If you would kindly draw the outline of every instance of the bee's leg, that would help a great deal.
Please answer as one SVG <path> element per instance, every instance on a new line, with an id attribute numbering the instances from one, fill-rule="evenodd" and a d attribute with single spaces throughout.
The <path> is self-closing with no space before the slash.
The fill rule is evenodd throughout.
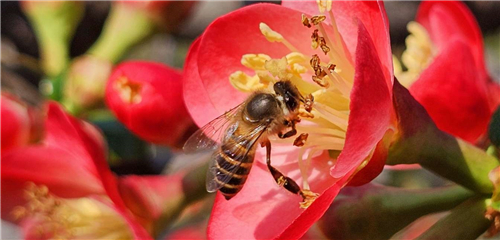
<path id="1" fill-rule="evenodd" d="M 261 143 L 266 146 L 266 163 L 273 177 L 278 184 L 278 185 L 282 186 L 287 190 L 295 194 L 297 194 L 303 197 L 303 202 L 299 203 L 302 208 L 306 208 L 319 196 L 309 190 L 302 190 L 296 182 L 292 179 L 284 175 L 278 170 L 271 165 L 271 144 L 269 140 L 265 140 L 267 141 Z"/>
<path id="2" fill-rule="evenodd" d="M 292 120 L 290 121 L 286 120 L 285 125 L 286 125 L 292 128 L 291 130 L 283 134 L 284 133 L 279 132 L 277 135 L 278 137 L 282 139 L 291 137 L 297 134 L 297 130 L 296 129 L 295 124 L 297 120 Z"/>
<path id="3" fill-rule="evenodd" d="M 266 141 L 262 143 L 266 146 L 266 163 L 273 177 L 278 184 L 278 185 L 282 186 L 289 191 L 295 194 L 299 194 L 301 190 L 299 186 L 295 181 L 288 177 L 283 175 L 281 172 L 272 166 L 271 165 L 271 145 L 270 141 Z"/>

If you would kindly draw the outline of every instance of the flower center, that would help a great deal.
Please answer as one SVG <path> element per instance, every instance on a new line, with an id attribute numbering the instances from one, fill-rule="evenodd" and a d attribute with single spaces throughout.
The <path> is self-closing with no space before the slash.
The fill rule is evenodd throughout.
<path id="1" fill-rule="evenodd" d="M 428 33 L 424 27 L 418 23 L 413 21 L 407 24 L 407 28 L 410 34 L 406 39 L 406 50 L 402 53 L 401 61 L 408 70 L 404 71 L 403 70 L 401 63 L 393 56 L 394 68 L 394 73 L 402 85 L 406 87 L 410 87 L 412 83 L 416 80 L 423 70 L 425 70 L 432 60 L 435 55 L 435 49 L 430 38 Z"/>
<path id="2" fill-rule="evenodd" d="M 123 76 L 117 80 L 114 86 L 115 88 L 119 93 L 121 99 L 125 102 L 131 104 L 136 104 L 141 102 L 142 98 L 141 94 L 140 93 L 142 88 L 141 84 L 130 82 L 128 78 Z"/>
<path id="3" fill-rule="evenodd" d="M 293 145 L 300 147 L 300 153 L 298 161 L 301 172 L 303 189 L 310 189 L 307 179 L 308 168 L 312 159 L 318 152 L 326 150 L 334 152 L 340 152 L 344 146 L 349 115 L 350 93 L 353 87 L 354 75 L 354 66 L 344 45 L 342 36 L 339 34 L 333 13 L 331 9 L 331 1 L 318 1 L 318 5 L 322 13 L 327 13 L 331 23 L 326 23 L 326 15 L 308 17 L 302 14 L 302 19 L 298 19 L 304 26 L 304 31 L 311 31 L 311 40 L 306 43 L 318 52 L 310 57 L 301 52 L 287 40 L 285 36 L 273 30 L 266 23 L 260 23 L 259 27 L 261 32 L 268 41 L 273 44 L 283 44 L 291 51 L 280 59 L 273 59 L 264 53 L 254 53 L 242 55 L 241 64 L 255 72 L 251 75 L 238 71 L 230 75 L 229 79 L 232 86 L 243 92 L 264 91 L 272 92 L 273 84 L 281 80 L 289 80 L 295 85 L 303 96 L 311 95 L 315 98 L 311 109 L 304 109 L 308 106 L 301 106 L 299 114 L 302 118 L 301 122 L 296 125 L 298 138 L 278 139 L 270 139 L 275 142 Z M 336 162 L 336 157 L 331 163 L 332 165 Z M 308 134 L 307 138 L 303 138 L 304 134 Z"/>
<path id="4" fill-rule="evenodd" d="M 105 204 L 95 199 L 89 198 L 65 199 L 54 196 L 50 193 L 47 187 L 43 185 L 38 186 L 30 182 L 25 191 L 25 196 L 27 203 L 23 206 L 18 206 L 13 209 L 12 214 L 16 219 L 28 219 L 36 223 L 28 231 L 33 237 L 40 238 L 65 239 L 75 238 L 88 239 L 131 239 L 132 235 L 127 224 L 120 215 Z"/>

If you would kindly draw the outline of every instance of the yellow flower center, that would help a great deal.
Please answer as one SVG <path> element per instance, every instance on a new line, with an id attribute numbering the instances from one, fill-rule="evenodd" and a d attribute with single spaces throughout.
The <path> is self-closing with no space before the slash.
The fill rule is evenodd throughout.
<path id="1" fill-rule="evenodd" d="M 397 58 L 393 57 L 394 67 L 394 73 L 402 85 L 406 87 L 410 87 L 412 83 L 416 80 L 423 70 L 425 70 L 435 55 L 435 49 L 430 38 L 428 33 L 424 27 L 418 23 L 413 21 L 407 24 L 407 28 L 410 34 L 406 39 L 406 50 L 402 53 L 401 62 L 403 63 L 407 70 L 403 72 L 403 67 Z"/>
<path id="2" fill-rule="evenodd" d="M 310 17 L 303 15 L 301 20 L 305 31 L 311 31 L 311 47 L 317 51 L 316 55 L 308 56 L 301 52 L 287 40 L 285 36 L 272 29 L 265 23 L 260 23 L 259 28 L 264 37 L 272 44 L 282 44 L 288 48 L 290 52 L 278 59 L 272 59 L 264 53 L 251 53 L 243 55 L 241 61 L 242 65 L 254 71 L 254 75 L 248 75 L 240 71 L 231 74 L 229 80 L 233 87 L 243 92 L 264 91 L 272 92 L 273 84 L 281 80 L 289 80 L 296 86 L 303 96 L 311 95 L 315 98 L 310 115 L 303 105 L 299 111 L 302 121 L 296 126 L 299 138 L 277 139 L 270 139 L 275 142 L 293 145 L 296 141 L 296 146 L 300 146 L 300 155 L 298 160 L 303 182 L 303 189 L 309 189 L 309 184 L 307 180 L 307 172 L 312 158 L 320 151 L 328 150 L 337 153 L 342 150 L 344 146 L 349 115 L 350 93 L 353 87 L 354 75 L 354 68 L 353 63 L 343 46 L 343 40 L 338 31 L 334 16 L 331 10 L 332 1 L 318 1 L 319 10 L 328 15 L 331 21 L 331 25 L 324 22 L 326 18 L 325 16 L 314 16 Z M 331 159 L 331 165 L 335 164 L 336 159 Z M 308 138 L 303 138 L 303 134 L 308 134 Z"/>
<path id="3" fill-rule="evenodd" d="M 131 239 L 133 236 L 128 226 L 123 217 L 104 203 L 92 198 L 63 199 L 52 195 L 45 185 L 38 186 L 30 182 L 25 191 L 25 197 L 27 201 L 26 206 L 18 206 L 13 209 L 12 214 L 16 219 L 26 219 L 35 220 L 37 224 L 32 230 L 37 238 L 66 239 L 72 239 L 76 238 L 85 239 Z"/>
<path id="4" fill-rule="evenodd" d="M 127 77 L 123 76 L 117 80 L 114 85 L 115 90 L 119 91 L 120 98 L 125 102 L 129 104 L 135 104 L 140 103 L 142 99 L 141 92 L 142 87 L 141 84 L 132 82 L 131 82 Z"/>

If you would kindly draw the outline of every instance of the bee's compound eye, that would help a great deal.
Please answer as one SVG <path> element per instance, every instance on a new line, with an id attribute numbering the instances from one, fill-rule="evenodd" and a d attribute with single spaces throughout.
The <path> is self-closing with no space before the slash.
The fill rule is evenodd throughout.
<path id="1" fill-rule="evenodd" d="M 270 117 L 268 116 L 273 116 L 278 109 L 278 104 L 274 96 L 274 95 L 263 93 L 261 93 L 256 95 L 251 99 L 247 105 L 246 110 L 249 120 L 253 120 L 258 121 Z"/>

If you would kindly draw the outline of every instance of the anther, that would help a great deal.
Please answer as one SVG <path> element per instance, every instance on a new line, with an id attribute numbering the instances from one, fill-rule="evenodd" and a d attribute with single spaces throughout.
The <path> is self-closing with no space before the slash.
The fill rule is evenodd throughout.
<path id="1" fill-rule="evenodd" d="M 309 94 L 305 97 L 304 102 L 304 109 L 308 112 L 310 113 L 312 111 L 312 107 L 314 102 L 314 98 L 312 94 Z"/>
<path id="2" fill-rule="evenodd" d="M 326 76 L 328 74 L 320 67 L 316 69 L 315 68 L 315 73 L 318 78 L 322 78 Z"/>
<path id="3" fill-rule="evenodd" d="M 304 146 L 306 141 L 308 137 L 308 134 L 307 133 L 303 133 L 297 137 L 294 141 L 293 145 L 299 147 Z"/>
<path id="4" fill-rule="evenodd" d="M 313 49 L 317 49 L 320 44 L 319 37 L 319 33 L 318 35 L 319 30 L 317 29 L 315 29 L 312 34 L 311 37 L 312 43 L 311 41 L 311 46 Z"/>
<path id="5" fill-rule="evenodd" d="M 306 14 L 302 14 L 302 24 L 307 27 L 310 28 L 311 26 L 309 19 L 304 15 Z"/>
<path id="6" fill-rule="evenodd" d="M 309 207 L 315 200 L 319 195 L 319 194 L 313 192 L 307 189 L 302 189 L 299 194 L 303 197 L 303 202 L 300 203 L 300 207 L 304 209 Z"/>
<path id="7" fill-rule="evenodd" d="M 330 51 L 330 48 L 327 46 L 326 41 L 323 37 L 320 37 L 320 46 L 325 55 Z"/>
<path id="8" fill-rule="evenodd" d="M 312 76 L 312 80 L 320 86 L 326 88 L 328 88 L 329 87 L 329 83 L 323 79 L 319 77 L 315 76 Z"/>
<path id="9" fill-rule="evenodd" d="M 314 54 L 310 60 L 310 64 L 312 68 L 316 71 L 316 69 L 320 68 L 320 60 L 317 54 Z"/>
<path id="10" fill-rule="evenodd" d="M 327 68 L 330 72 L 330 73 L 334 71 L 336 66 L 335 64 L 329 64 L 328 63 Z"/>
<path id="11" fill-rule="evenodd" d="M 326 16 L 320 15 L 319 16 L 315 16 L 311 17 L 310 21 L 311 21 L 312 24 L 317 25 L 324 21 L 325 19 L 326 21 Z"/>

